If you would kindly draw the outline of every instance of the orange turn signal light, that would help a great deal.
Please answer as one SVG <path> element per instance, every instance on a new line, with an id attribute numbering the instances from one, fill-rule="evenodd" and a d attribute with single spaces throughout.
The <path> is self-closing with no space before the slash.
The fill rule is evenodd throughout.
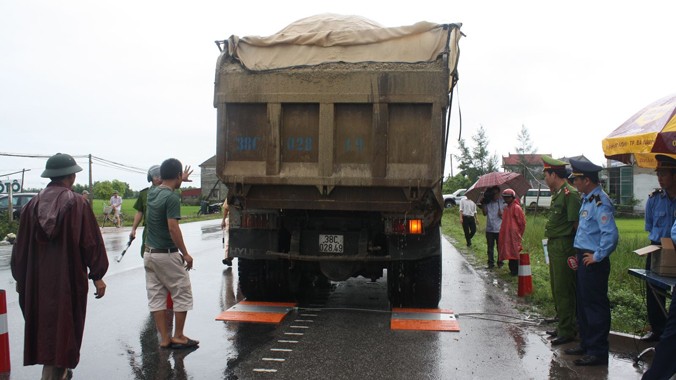
<path id="1" fill-rule="evenodd" d="M 422 234 L 422 220 L 420 219 L 412 219 L 408 221 L 408 226 L 409 234 Z"/>

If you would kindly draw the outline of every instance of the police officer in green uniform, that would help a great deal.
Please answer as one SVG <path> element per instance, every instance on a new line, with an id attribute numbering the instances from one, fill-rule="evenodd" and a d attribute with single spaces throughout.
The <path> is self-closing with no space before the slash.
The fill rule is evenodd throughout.
<path id="1" fill-rule="evenodd" d="M 552 198 L 550 212 L 545 228 L 545 235 L 548 239 L 548 249 L 550 260 L 550 281 L 553 299 L 559 321 L 556 331 L 547 333 L 556 337 L 551 342 L 552 346 L 563 344 L 572 341 L 576 335 L 576 272 L 577 266 L 575 258 L 576 252 L 573 243 L 576 230 L 578 224 L 581 201 L 578 191 L 567 182 L 566 163 L 543 154 L 542 158 L 544 165 L 544 178 L 552 193 Z"/>

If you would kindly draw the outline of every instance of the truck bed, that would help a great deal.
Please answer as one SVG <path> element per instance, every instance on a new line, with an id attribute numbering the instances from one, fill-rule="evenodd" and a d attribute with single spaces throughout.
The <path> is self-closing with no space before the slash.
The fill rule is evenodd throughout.
<path id="1" fill-rule="evenodd" d="M 412 63 L 329 63 L 316 66 L 289 68 L 260 72 L 248 71 L 231 57 L 222 56 L 217 70 L 215 104 L 218 110 L 217 172 L 233 194 L 246 196 L 248 206 L 265 207 L 298 207 L 326 209 L 402 210 L 421 200 L 431 190 L 438 204 L 442 204 L 439 184 L 443 174 L 444 117 L 448 102 L 449 69 L 443 56 L 432 62 Z"/>

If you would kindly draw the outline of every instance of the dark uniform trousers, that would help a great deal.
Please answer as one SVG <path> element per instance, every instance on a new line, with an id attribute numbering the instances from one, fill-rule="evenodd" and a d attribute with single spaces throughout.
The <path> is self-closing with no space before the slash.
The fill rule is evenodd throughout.
<path id="1" fill-rule="evenodd" d="M 576 251 L 573 245 L 574 236 L 566 236 L 562 237 L 554 237 L 548 239 L 548 249 L 550 260 L 550 282 L 552 290 L 553 299 L 559 321 L 557 327 L 558 336 L 569 338 L 573 338 L 577 335 L 576 326 L 576 271 L 569 267 L 568 258 L 576 255 Z"/>
<path id="2" fill-rule="evenodd" d="M 663 332 L 660 341 L 656 347 L 654 356 L 651 367 L 645 373 L 642 380 L 665 379 L 670 379 L 676 372 L 676 360 L 674 360 L 674 353 L 676 353 L 676 302 L 672 301 L 670 306 L 669 315 Z"/>
<path id="3" fill-rule="evenodd" d="M 610 270 L 610 262 L 608 257 L 599 262 L 586 266 L 583 262 L 583 253 L 590 252 L 577 249 L 578 266 L 577 275 L 577 316 L 582 348 L 586 350 L 587 355 L 607 357 L 609 350 L 608 338 L 610 330 L 611 318 L 610 305 L 608 297 L 608 281 Z"/>

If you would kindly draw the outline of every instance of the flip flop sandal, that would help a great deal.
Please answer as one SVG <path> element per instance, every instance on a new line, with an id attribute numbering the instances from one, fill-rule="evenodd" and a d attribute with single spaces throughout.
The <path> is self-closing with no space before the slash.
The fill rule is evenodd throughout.
<path id="1" fill-rule="evenodd" d="M 199 344 L 199 342 L 191 339 L 187 339 L 189 340 L 185 343 L 171 343 L 171 348 L 176 349 L 184 349 L 188 348 L 197 347 Z"/>

